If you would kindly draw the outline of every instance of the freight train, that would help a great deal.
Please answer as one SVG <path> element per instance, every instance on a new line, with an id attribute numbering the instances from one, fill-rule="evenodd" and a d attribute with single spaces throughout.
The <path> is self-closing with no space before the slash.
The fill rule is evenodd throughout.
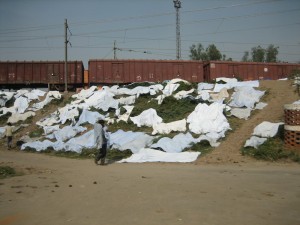
<path id="1" fill-rule="evenodd" d="M 88 70 L 85 70 L 82 61 L 68 61 L 68 70 L 67 83 L 69 89 L 82 88 L 80 87 L 95 85 L 123 84 L 135 82 L 160 82 L 176 78 L 180 78 L 192 82 L 208 82 L 212 81 L 218 77 L 238 78 L 241 80 L 247 80 L 270 79 L 274 80 L 288 77 L 294 70 L 300 71 L 300 64 L 280 63 L 235 62 L 229 61 L 209 61 L 205 62 L 201 61 L 181 60 L 103 60 L 91 59 L 88 63 Z M 65 65 L 64 61 L 0 61 L 0 88 L 7 88 L 38 87 L 46 86 L 50 89 L 64 90 L 65 81 L 64 76 Z"/>

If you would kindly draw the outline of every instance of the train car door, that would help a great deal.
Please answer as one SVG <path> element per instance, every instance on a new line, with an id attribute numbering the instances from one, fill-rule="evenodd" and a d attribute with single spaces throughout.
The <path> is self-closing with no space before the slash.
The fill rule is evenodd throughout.
<path id="1" fill-rule="evenodd" d="M 2 84 L 6 84 L 7 82 L 8 75 L 8 71 L 7 64 L 5 63 L 0 63 L 0 83 Z"/>
<path id="2" fill-rule="evenodd" d="M 113 82 L 114 83 L 118 83 L 123 81 L 124 73 L 124 64 L 122 63 L 112 63 L 112 72 L 113 78 L 112 76 Z"/>
<path id="3" fill-rule="evenodd" d="M 35 83 L 33 79 L 32 80 L 33 76 L 33 63 L 25 63 L 24 66 L 25 64 L 24 71 L 24 80 L 26 84 Z"/>
<path id="4" fill-rule="evenodd" d="M 8 66 L 8 83 L 11 84 L 15 83 L 16 75 L 17 72 L 16 67 L 16 63 L 9 63 Z"/>
<path id="5" fill-rule="evenodd" d="M 57 64 L 53 64 L 49 63 L 47 67 L 48 81 L 51 84 L 58 84 L 59 82 L 60 77 L 59 76 L 59 65 Z"/>
<path id="6" fill-rule="evenodd" d="M 228 70 L 229 78 L 239 77 L 239 70 L 237 65 L 228 65 Z"/>
<path id="7" fill-rule="evenodd" d="M 180 78 L 184 79 L 184 69 L 183 64 L 173 64 L 173 77 L 176 78 Z"/>

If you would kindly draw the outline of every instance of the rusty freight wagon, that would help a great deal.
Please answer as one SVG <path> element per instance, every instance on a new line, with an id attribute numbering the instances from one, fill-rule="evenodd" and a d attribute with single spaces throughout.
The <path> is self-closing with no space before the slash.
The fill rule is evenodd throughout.
<path id="1" fill-rule="evenodd" d="M 0 61 L 0 86 L 3 88 L 11 88 L 34 87 L 43 87 L 48 86 L 55 89 L 63 89 L 65 81 L 64 78 L 65 65 L 64 61 L 5 61 Z M 68 78 L 67 80 L 68 84 L 68 88 L 74 88 L 78 86 L 82 87 L 83 83 L 83 73 L 84 69 L 82 61 L 68 61 Z"/>
<path id="2" fill-rule="evenodd" d="M 219 77 L 238 78 L 244 80 L 258 80 L 265 79 L 275 80 L 288 77 L 292 71 L 297 69 L 300 70 L 300 64 L 280 63 L 270 63 L 248 62 L 242 62 L 220 61 L 211 61 L 204 64 L 204 76 L 206 81 L 213 80 Z"/>
<path id="3" fill-rule="evenodd" d="M 203 82 L 203 62 L 199 61 L 187 61 L 179 60 L 181 61 L 169 60 L 98 60 L 89 60 L 89 85 L 98 84 L 130 83 L 135 82 L 161 82 L 165 80 L 170 80 L 176 78 L 180 78 L 188 81 L 195 82 Z"/>

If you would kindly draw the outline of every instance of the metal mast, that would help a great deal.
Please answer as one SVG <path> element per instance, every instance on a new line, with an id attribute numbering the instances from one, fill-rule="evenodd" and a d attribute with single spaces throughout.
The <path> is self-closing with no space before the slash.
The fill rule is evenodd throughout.
<path id="1" fill-rule="evenodd" d="M 181 59 L 181 47 L 180 30 L 180 18 L 179 9 L 181 8 L 181 4 L 180 0 L 173 0 L 175 9 L 176 9 L 176 58 L 177 60 Z"/>
<path id="2" fill-rule="evenodd" d="M 65 72 L 64 76 L 65 86 L 65 92 L 69 91 L 68 90 L 67 88 L 68 86 L 67 82 L 68 78 L 67 79 L 68 73 L 68 67 L 67 63 L 68 65 L 67 52 L 68 54 L 67 50 L 67 46 L 68 42 L 67 33 L 68 26 L 67 19 L 65 19 Z"/>

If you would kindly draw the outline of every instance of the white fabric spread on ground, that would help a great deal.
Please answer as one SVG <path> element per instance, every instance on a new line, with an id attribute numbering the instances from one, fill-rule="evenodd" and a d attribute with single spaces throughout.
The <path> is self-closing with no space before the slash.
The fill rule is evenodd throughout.
<path id="1" fill-rule="evenodd" d="M 36 115 L 35 112 L 27 111 L 29 112 L 22 113 L 24 114 L 15 113 L 13 114 L 9 117 L 7 122 L 9 122 L 13 124 L 18 122 L 20 121 L 24 121 L 28 118 L 32 117 Z"/>
<path id="2" fill-rule="evenodd" d="M 273 123 L 265 121 L 263 122 L 254 128 L 253 136 L 254 135 L 262 137 L 273 137 L 277 134 L 279 126 L 285 124 L 281 122 L 279 123 Z"/>
<path id="3" fill-rule="evenodd" d="M 256 104 L 255 109 L 257 109 L 261 110 L 269 104 L 262 102 L 260 102 Z"/>
<path id="4" fill-rule="evenodd" d="M 29 101 L 28 98 L 20 96 L 20 97 L 17 98 L 14 103 L 14 106 L 17 113 L 21 114 L 25 112 L 29 105 Z"/>
<path id="5" fill-rule="evenodd" d="M 246 142 L 244 146 L 245 147 L 252 147 L 257 148 L 267 140 L 267 138 L 274 137 L 278 132 L 279 126 L 285 124 L 283 123 L 273 123 L 266 121 L 263 122 L 254 128 L 253 136 L 249 139 Z"/>
<path id="6" fill-rule="evenodd" d="M 6 102 L 13 98 L 13 97 L 15 94 L 15 92 L 10 92 L 0 91 L 0 107 L 4 107 L 6 103 Z"/>
<path id="7" fill-rule="evenodd" d="M 62 96 L 58 91 L 49 91 L 47 94 L 45 99 L 44 100 L 44 101 L 37 103 L 33 104 L 32 108 L 33 108 L 32 110 L 36 111 L 41 109 L 46 105 L 50 103 L 53 99 L 61 99 L 61 95 Z"/>
<path id="8" fill-rule="evenodd" d="M 93 112 L 86 109 L 83 109 L 83 110 L 76 124 L 78 126 L 85 123 L 88 123 L 93 125 L 98 119 L 105 119 L 105 116 L 104 116 L 97 112 Z"/>
<path id="9" fill-rule="evenodd" d="M 237 87 L 250 87 L 254 88 L 255 87 L 259 87 L 259 81 L 255 80 L 257 81 L 249 81 L 237 82 L 233 81 L 235 82 L 231 82 L 224 84 L 215 84 L 215 88 L 214 86 L 213 92 L 218 92 L 223 88 L 229 89 Z"/>
<path id="10" fill-rule="evenodd" d="M 214 88 L 214 84 L 208 83 L 198 83 L 198 89 L 197 87 L 198 92 L 202 91 L 203 90 L 210 90 Z"/>
<path id="11" fill-rule="evenodd" d="M 110 139 L 112 147 L 113 148 L 118 149 L 121 151 L 127 150 L 128 149 L 132 151 L 132 153 L 137 153 L 140 149 L 145 147 L 151 144 L 154 137 L 152 137 L 142 132 L 134 132 L 130 131 L 126 132 L 122 130 L 118 130 L 117 132 L 111 134 Z"/>
<path id="12" fill-rule="evenodd" d="M 54 131 L 53 134 L 57 141 L 63 142 L 74 137 L 79 133 L 83 132 L 87 130 L 87 128 L 79 126 L 73 126 L 75 127 L 70 126 L 66 126 L 61 129 Z"/>
<path id="13" fill-rule="evenodd" d="M 176 132 L 185 132 L 186 130 L 186 119 L 183 119 L 181 120 L 168 123 L 164 123 L 154 124 L 153 126 L 153 130 L 152 135 L 154 135 L 158 133 L 161 134 L 168 134 L 173 131 Z"/>
<path id="14" fill-rule="evenodd" d="M 129 163 L 133 163 L 154 162 L 179 162 L 183 163 L 192 162 L 196 160 L 200 154 L 200 152 L 193 152 L 173 153 L 168 153 L 157 150 L 155 150 L 147 148 L 143 148 L 137 153 L 126 159 L 119 161 L 121 163 L 125 163 L 125 162 Z"/>
<path id="15" fill-rule="evenodd" d="M 179 134 L 173 137 L 172 139 L 167 137 L 162 138 L 156 143 L 151 145 L 151 148 L 160 148 L 164 150 L 165 152 L 174 153 L 178 153 L 185 149 L 186 148 L 191 147 L 193 144 L 198 142 L 198 139 L 194 138 L 193 137 L 190 133 L 182 134 L 184 133 L 179 133 Z"/>
<path id="16" fill-rule="evenodd" d="M 255 90 L 254 88 L 250 87 L 237 87 L 231 98 L 230 104 L 229 105 L 233 107 L 241 107 L 254 108 L 255 103 L 259 102 L 260 98 L 264 95 L 265 92 L 263 91 Z"/>
<path id="17" fill-rule="evenodd" d="M 247 140 L 244 146 L 245 147 L 253 147 L 257 149 L 258 147 L 259 146 L 263 144 L 267 139 L 268 138 L 261 138 L 256 136 L 252 136 L 251 138 Z"/>
<path id="18" fill-rule="evenodd" d="M 134 107 L 135 106 L 123 106 L 123 108 L 127 111 L 123 114 L 118 116 L 117 122 L 123 121 L 127 123 L 127 122 Z"/>
<path id="19" fill-rule="evenodd" d="M 45 150 L 52 147 L 55 151 L 72 151 L 81 153 L 82 149 L 91 149 L 95 147 L 93 139 L 94 134 L 92 130 L 85 132 L 86 128 L 78 126 L 85 123 L 94 124 L 99 117 L 110 122 L 118 117 L 117 121 L 127 121 L 134 106 L 127 106 L 134 103 L 140 94 L 148 94 L 153 95 L 162 93 L 158 99 L 161 104 L 164 97 L 172 95 L 180 86 L 179 82 L 190 83 L 179 79 L 174 79 L 167 82 L 165 87 L 160 84 L 156 84 L 146 87 L 136 87 L 132 89 L 124 88 L 119 88 L 119 86 L 108 87 L 104 86 L 101 91 L 95 86 L 86 90 L 82 90 L 77 94 L 73 95 L 74 101 L 37 122 L 37 125 L 43 127 L 46 138 L 55 139 L 58 141 L 54 142 L 49 140 L 28 142 L 22 145 L 22 151 L 27 147 L 35 148 L 38 151 Z M 134 153 L 130 158 L 122 160 L 124 162 L 155 162 L 159 161 L 172 162 L 188 162 L 196 160 L 200 153 L 198 152 L 182 152 L 182 150 L 187 149 L 194 144 L 205 140 L 209 141 L 210 145 L 215 147 L 219 145 L 218 140 L 225 136 L 225 132 L 230 128 L 229 123 L 223 113 L 226 106 L 221 103 L 215 102 L 209 105 L 200 103 L 187 118 L 169 123 L 163 123 L 162 118 L 158 116 L 156 110 L 152 109 L 145 110 L 140 115 L 130 118 L 137 126 L 146 126 L 153 127 L 153 134 L 159 133 L 180 132 L 187 132 L 186 134 L 180 133 L 172 138 L 160 138 L 156 144 L 151 145 L 155 137 L 142 132 L 123 131 L 119 130 L 111 134 L 111 143 L 114 149 L 123 150 L 130 150 Z M 210 89 L 214 86 L 214 90 L 221 93 L 214 93 L 217 101 L 221 101 L 228 96 L 227 89 L 237 87 L 231 99 L 231 104 L 235 107 L 248 107 L 241 109 L 232 109 L 232 114 L 243 111 L 247 113 L 241 117 L 248 118 L 249 112 L 255 107 L 259 108 L 265 105 L 258 103 L 260 98 L 264 92 L 256 91 L 253 87 L 259 87 L 258 81 L 244 82 L 240 82 L 230 79 L 224 79 L 228 83 L 224 85 L 218 84 L 214 85 L 205 83 L 198 84 L 198 99 L 209 100 Z M 44 96 L 46 92 L 36 91 L 21 90 L 16 92 L 11 92 L 7 95 L 0 96 L 0 104 L 4 104 L 9 99 L 14 98 L 18 99 L 11 108 L 1 107 L 2 114 L 9 112 L 22 116 L 33 113 L 29 111 L 28 105 L 32 99 L 39 100 L 39 96 Z M 61 98 L 60 92 L 48 92 L 44 101 L 36 103 L 33 108 L 36 110 L 42 108 L 54 98 Z M 99 109 L 107 111 L 111 108 L 116 110 L 115 118 L 110 118 L 111 112 L 104 116 L 97 112 L 91 112 L 92 108 Z M 173 96 L 178 99 L 189 96 L 194 90 L 181 91 Z M 256 143 L 260 143 L 262 140 L 252 136 L 252 141 L 256 147 Z M 126 112 L 121 115 L 119 105 L 124 105 Z M 74 126 L 61 126 L 67 121 L 71 121 Z M 266 134 L 273 129 L 266 128 L 259 132 Z M 154 147 L 162 149 L 166 152 L 149 149 Z M 190 132 L 200 135 L 195 139 Z M 16 112 L 25 112 L 21 114 L 16 114 Z M 119 97 L 118 95 L 129 95 Z M 253 100 L 255 95 L 259 96 Z"/>
<path id="20" fill-rule="evenodd" d="M 226 118 L 223 113 L 225 106 L 224 104 L 217 103 L 215 102 L 210 105 L 199 103 L 193 112 L 189 115 L 187 119 L 187 123 L 189 123 L 189 128 L 193 133 L 200 134 L 204 134 L 212 132 L 216 132 L 218 133 L 223 132 L 231 128 Z"/>
<path id="21" fill-rule="evenodd" d="M 144 111 L 139 115 L 134 117 L 130 117 L 131 121 L 139 127 L 144 126 L 152 127 L 155 123 L 156 124 L 162 123 L 162 118 L 158 116 L 156 110 L 151 108 L 149 109 Z"/>
<path id="22" fill-rule="evenodd" d="M 232 108 L 230 112 L 231 114 L 232 115 L 240 119 L 244 119 L 246 120 L 250 117 L 252 109 L 251 111 L 251 108 Z"/>

